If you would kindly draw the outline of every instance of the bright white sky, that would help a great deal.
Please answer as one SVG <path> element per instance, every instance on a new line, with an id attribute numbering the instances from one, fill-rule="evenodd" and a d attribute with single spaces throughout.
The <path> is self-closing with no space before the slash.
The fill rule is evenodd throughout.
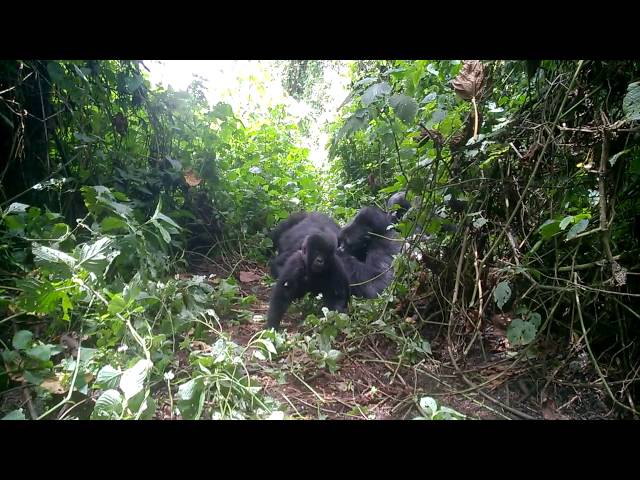
<path id="1" fill-rule="evenodd" d="M 226 60 L 172 60 L 164 61 L 148 60 L 143 62 L 150 71 L 149 76 L 152 85 L 161 84 L 166 87 L 171 85 L 174 90 L 185 90 L 196 75 L 203 78 L 203 82 L 207 89 L 207 98 L 212 105 L 222 100 L 233 107 L 234 111 L 243 121 L 247 121 L 249 113 L 262 113 L 272 106 L 283 104 L 293 120 L 298 121 L 311 110 L 305 102 L 299 102 L 287 95 L 272 61 Z M 310 149 L 310 159 L 318 166 L 325 165 L 327 154 L 325 148 L 328 138 L 321 128 L 325 123 L 334 119 L 337 114 L 337 109 L 348 94 L 348 62 L 342 62 L 339 73 L 327 68 L 325 79 L 329 84 L 329 102 L 324 113 L 315 125 L 311 127 L 311 138 L 306 138 L 303 145 Z"/>

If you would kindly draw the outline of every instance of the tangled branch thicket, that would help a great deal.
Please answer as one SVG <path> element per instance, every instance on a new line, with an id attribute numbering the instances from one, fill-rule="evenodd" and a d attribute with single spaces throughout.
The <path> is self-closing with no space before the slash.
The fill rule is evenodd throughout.
<path id="1" fill-rule="evenodd" d="M 552 357 L 563 359 L 552 368 L 545 369 L 540 392 L 541 399 L 558 374 L 578 358 L 590 360 L 592 374 L 584 385 L 603 390 L 615 405 L 635 414 L 639 371 L 638 344 L 640 312 L 638 225 L 640 174 L 638 155 L 640 128 L 625 120 L 622 107 L 628 84 L 638 78 L 638 66 L 633 62 L 567 62 L 547 71 L 547 78 L 538 84 L 539 91 L 503 129 L 461 149 L 443 149 L 444 162 L 433 161 L 423 176 L 434 181 L 425 189 L 423 204 L 428 206 L 431 192 L 444 188 L 467 201 L 457 215 L 464 224 L 445 246 L 428 246 L 423 259 L 433 276 L 422 275 L 411 299 L 421 317 L 439 318 L 448 324 L 449 353 L 455 366 L 480 349 L 485 355 L 480 339 L 520 318 L 524 328 L 535 328 L 536 342 L 522 341 L 528 347 L 513 360 L 513 367 L 527 365 L 535 368 L 549 364 Z M 476 381 L 483 384 L 497 381 L 508 376 L 505 370 L 493 378 Z M 436 182 L 446 168 L 448 179 L 445 185 Z M 501 294 L 505 299 L 501 309 L 495 304 Z M 542 313 L 537 325 L 530 312 Z M 547 349 L 553 336 L 556 350 Z M 478 386 L 465 376 L 468 384 Z"/>

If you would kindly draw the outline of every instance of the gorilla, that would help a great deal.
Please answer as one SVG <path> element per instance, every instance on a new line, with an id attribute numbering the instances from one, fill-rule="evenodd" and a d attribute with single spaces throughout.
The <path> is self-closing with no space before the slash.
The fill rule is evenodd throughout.
<path id="1" fill-rule="evenodd" d="M 290 256 L 295 252 L 301 249 L 305 238 L 310 235 L 316 233 L 326 233 L 337 236 L 340 230 L 339 226 L 331 219 L 325 215 L 318 213 L 296 212 L 278 224 L 271 233 L 271 238 L 278 252 L 276 258 L 271 261 L 270 265 L 271 273 L 274 278 L 278 278 L 280 271 Z"/>
<path id="2" fill-rule="evenodd" d="M 338 234 L 339 245 L 342 250 L 361 261 L 366 261 L 369 252 L 374 247 L 376 252 L 384 252 L 392 255 L 398 252 L 400 248 L 400 242 L 393 240 L 398 237 L 396 233 L 392 228 L 393 223 L 391 216 L 376 207 L 365 207 L 358 212 L 352 221 L 343 228 Z"/>
<path id="3" fill-rule="evenodd" d="M 402 218 L 409 209 L 411 207 L 411 203 L 406 199 L 406 192 L 397 192 L 391 196 L 387 202 L 387 209 L 390 213 L 389 214 L 394 222 L 401 220 Z"/>
<path id="4" fill-rule="evenodd" d="M 390 216 L 376 207 L 365 207 L 359 211 L 352 221 L 341 230 L 338 237 L 339 243 L 338 256 L 342 261 L 351 281 L 352 293 L 357 296 L 367 298 L 374 298 L 388 286 L 393 279 L 394 273 L 392 269 L 393 256 L 399 252 L 401 248 L 397 233 L 391 228 L 392 220 Z"/>
<path id="5" fill-rule="evenodd" d="M 339 228 L 330 218 L 318 213 L 308 213 L 301 212 L 292 215 L 275 228 L 272 237 L 278 248 L 278 254 L 271 264 L 272 274 L 277 280 L 271 296 L 267 318 L 267 328 L 279 328 L 280 322 L 291 302 L 302 297 L 307 293 L 322 293 L 325 306 L 331 310 L 346 312 L 350 295 L 350 281 L 342 262 L 336 254 Z"/>

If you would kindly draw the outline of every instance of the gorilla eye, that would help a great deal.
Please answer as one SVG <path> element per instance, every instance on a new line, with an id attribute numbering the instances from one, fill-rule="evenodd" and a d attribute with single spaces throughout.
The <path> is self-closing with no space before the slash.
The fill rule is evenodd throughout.
<path id="1" fill-rule="evenodd" d="M 283 285 L 284 287 L 288 287 L 289 286 L 289 282 L 287 281 L 285 281 Z"/>

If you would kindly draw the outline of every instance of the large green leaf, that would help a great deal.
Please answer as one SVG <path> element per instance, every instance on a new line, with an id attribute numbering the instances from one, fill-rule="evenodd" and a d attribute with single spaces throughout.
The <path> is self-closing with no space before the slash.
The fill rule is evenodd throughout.
<path id="1" fill-rule="evenodd" d="M 8 413 L 4 416 L 3 415 L 2 420 L 26 420 L 26 417 L 21 407 L 20 409 L 14 410 Z"/>
<path id="2" fill-rule="evenodd" d="M 537 329 L 534 323 L 517 318 L 512 321 L 507 330 L 507 338 L 512 346 L 518 346 L 527 345 L 533 341 L 537 332 Z"/>
<path id="3" fill-rule="evenodd" d="M 33 347 L 26 350 L 25 353 L 28 356 L 34 359 L 41 361 L 48 361 L 51 357 L 55 350 L 55 346 L 51 345 L 37 345 Z"/>
<path id="4" fill-rule="evenodd" d="M 401 94 L 397 94 L 390 97 L 389 102 L 396 114 L 400 119 L 406 123 L 410 123 L 414 118 L 417 112 L 418 106 L 417 102 L 412 98 L 406 95 Z"/>
<path id="5" fill-rule="evenodd" d="M 508 302 L 511 297 L 511 289 L 507 280 L 499 283 L 496 287 L 494 291 L 494 298 L 499 308 L 502 310 L 503 306 Z"/>
<path id="6" fill-rule="evenodd" d="M 101 388 L 111 389 L 115 389 L 118 385 L 118 381 L 122 373 L 120 370 L 114 368 L 110 365 L 105 365 L 98 373 L 96 379 L 96 385 Z"/>
<path id="7" fill-rule="evenodd" d="M 589 219 L 583 219 L 572 227 L 567 234 L 567 241 L 574 239 L 575 237 L 586 229 L 589 223 Z"/>
<path id="8" fill-rule="evenodd" d="M 108 419 L 117 418 L 123 413 L 123 399 L 121 393 L 114 389 L 112 389 L 104 392 L 97 400 L 91 418 L 94 419 Z"/>
<path id="9" fill-rule="evenodd" d="M 132 367 L 126 370 L 122 375 L 120 382 L 120 388 L 123 392 L 126 399 L 131 398 L 138 393 L 144 388 L 144 383 L 148 373 L 153 364 L 149 361 L 145 359 L 141 359 Z"/>
<path id="10" fill-rule="evenodd" d="M 636 120 L 640 120 L 640 82 L 633 82 L 628 85 L 627 92 L 623 100 L 623 109 L 626 119 L 632 121 Z"/>
<path id="11" fill-rule="evenodd" d="M 36 261 L 47 264 L 55 264 L 64 265 L 72 269 L 76 266 L 76 259 L 66 253 L 59 250 L 33 243 L 32 246 L 32 252 L 36 258 Z"/>
<path id="12" fill-rule="evenodd" d="M 366 107 L 375 101 L 379 97 L 384 95 L 388 95 L 392 91 L 392 87 L 386 82 L 380 82 L 369 86 L 362 95 L 361 100 L 362 104 Z"/>
<path id="13" fill-rule="evenodd" d="M 12 342 L 13 347 L 17 350 L 23 350 L 27 348 L 31 344 L 33 337 L 33 333 L 27 330 L 20 330 L 14 334 Z"/>
<path id="14" fill-rule="evenodd" d="M 549 220 L 545 221 L 539 230 L 544 240 L 546 240 L 552 237 L 560 231 L 559 221 L 554 219 Z"/>
<path id="15" fill-rule="evenodd" d="M 79 259 L 77 267 L 83 267 L 84 269 L 97 275 L 102 275 L 109 263 L 119 252 L 114 252 L 111 247 L 113 241 L 107 237 L 103 237 L 94 242 L 82 245 L 78 255 Z"/>

